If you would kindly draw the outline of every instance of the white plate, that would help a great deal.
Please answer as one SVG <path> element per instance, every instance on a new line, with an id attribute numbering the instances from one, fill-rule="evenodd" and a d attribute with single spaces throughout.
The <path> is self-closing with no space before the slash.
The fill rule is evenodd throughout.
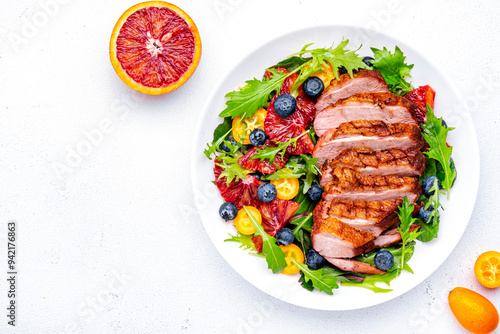
<path id="1" fill-rule="evenodd" d="M 439 238 L 427 243 L 417 242 L 414 255 L 409 264 L 416 274 L 404 273 L 390 284 L 393 291 L 388 293 L 375 293 L 369 290 L 353 287 L 341 287 L 331 296 L 318 291 L 310 292 L 302 288 L 297 282 L 298 276 L 275 275 L 268 269 L 264 259 L 249 255 L 232 242 L 224 242 L 230 232 L 233 236 L 236 231 L 234 226 L 221 220 L 218 214 L 218 210 L 223 201 L 214 184 L 213 167 L 213 160 L 208 160 L 202 152 L 207 143 L 212 141 L 214 129 L 222 120 L 216 115 L 225 108 L 225 94 L 235 89 L 247 80 L 254 77 L 261 78 L 265 69 L 301 49 L 305 44 L 314 43 L 313 47 L 323 47 L 338 43 L 344 38 L 354 40 L 365 32 L 359 28 L 344 26 L 323 26 L 304 29 L 290 33 L 266 43 L 243 59 L 217 85 L 200 115 L 195 136 L 192 157 L 192 178 L 195 197 L 199 213 L 205 228 L 215 246 L 228 263 L 246 280 L 261 290 L 283 301 L 308 308 L 326 310 L 346 310 L 362 308 L 382 303 L 401 295 L 413 288 L 430 276 L 445 260 L 454 249 L 466 228 L 474 207 L 479 181 L 479 158 L 476 134 L 469 114 L 463 106 L 460 95 L 447 78 L 429 61 L 405 43 L 383 34 L 377 34 L 359 51 L 359 55 L 371 55 L 370 47 L 394 49 L 397 44 L 407 56 L 407 63 L 415 64 L 412 73 L 412 81 L 415 86 L 428 84 L 436 90 L 435 112 L 438 117 L 443 116 L 449 126 L 457 127 L 449 135 L 448 142 L 454 147 L 453 156 L 458 172 L 458 177 L 452 190 L 450 201 L 442 199 L 445 210 L 441 216 Z M 358 46 L 351 43 L 349 46 L 352 50 Z"/>

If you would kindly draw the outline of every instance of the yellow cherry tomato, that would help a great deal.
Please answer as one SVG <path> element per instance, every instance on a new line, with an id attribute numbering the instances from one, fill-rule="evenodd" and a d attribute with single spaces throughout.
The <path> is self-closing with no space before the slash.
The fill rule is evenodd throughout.
<path id="1" fill-rule="evenodd" d="M 271 184 L 272 184 L 276 187 L 277 191 L 277 197 L 280 199 L 285 200 L 289 200 L 294 198 L 298 193 L 300 188 L 299 181 L 298 179 L 290 178 L 281 178 L 283 179 L 275 180 L 271 180 Z"/>
<path id="2" fill-rule="evenodd" d="M 251 235 L 255 233 L 255 228 L 250 219 L 244 207 L 239 210 L 237 215 L 234 221 L 236 229 L 242 234 L 247 235 Z M 246 206 L 246 207 L 255 220 L 260 224 L 262 223 L 262 217 L 258 209 L 252 206 Z"/>
<path id="3" fill-rule="evenodd" d="M 291 259 L 293 258 L 293 259 L 299 263 L 304 263 L 304 255 L 302 251 L 297 245 L 293 244 L 290 244 L 286 246 L 279 246 L 285 254 L 285 258 L 287 265 L 287 267 L 280 273 L 283 274 L 288 275 L 292 275 L 298 273 L 300 270 Z"/>
<path id="4" fill-rule="evenodd" d="M 474 269 L 475 275 L 479 282 L 484 286 L 488 288 L 495 288 L 500 287 L 500 253 L 495 251 L 489 251 L 480 255 L 477 259 L 475 263 Z"/>
<path id="5" fill-rule="evenodd" d="M 250 133 L 254 130 L 258 128 L 259 129 L 264 130 L 264 122 L 266 118 L 267 114 L 266 110 L 262 108 L 256 111 L 254 115 L 241 121 L 240 120 L 240 116 L 235 117 L 232 122 L 232 132 L 233 136 L 236 141 L 247 145 L 251 144 L 249 137 Z"/>

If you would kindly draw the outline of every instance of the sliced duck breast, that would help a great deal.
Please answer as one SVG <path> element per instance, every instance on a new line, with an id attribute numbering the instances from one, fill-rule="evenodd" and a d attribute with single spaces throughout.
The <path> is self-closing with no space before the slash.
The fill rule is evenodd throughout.
<path id="1" fill-rule="evenodd" d="M 319 137 L 328 130 L 332 128 L 337 128 L 340 124 L 351 121 L 364 119 L 384 121 L 387 124 L 399 123 L 418 124 L 415 117 L 417 107 L 415 103 L 389 92 L 384 92 L 380 93 L 360 93 L 338 101 L 332 106 L 327 107 L 317 114 L 314 121 L 314 129 Z"/>
<path id="2" fill-rule="evenodd" d="M 331 129 L 324 133 L 319 139 L 313 151 L 313 157 L 318 159 L 317 164 L 320 168 L 325 161 L 338 156 L 346 149 L 367 149 L 375 151 L 379 151 L 393 149 L 406 150 L 412 148 L 420 149 L 425 144 L 418 125 L 402 123 L 388 124 L 381 121 L 369 120 L 358 120 L 350 122 L 343 123 L 337 128 Z"/>
<path id="3" fill-rule="evenodd" d="M 387 92 L 389 91 L 386 83 L 379 71 L 362 69 L 354 73 L 352 78 L 348 73 L 344 74 L 339 77 L 339 80 L 333 79 L 330 84 L 321 95 L 316 104 L 316 112 L 318 113 L 327 107 L 335 104 L 338 100 L 346 98 L 359 93 L 380 92 Z"/>
<path id="4" fill-rule="evenodd" d="M 351 200 L 378 201 L 385 201 L 397 199 L 402 199 L 406 196 L 410 202 L 414 203 L 421 193 L 421 186 L 416 177 L 400 177 L 393 175 L 387 175 L 383 176 L 379 175 L 374 176 L 362 174 L 350 168 L 344 167 L 337 167 L 332 174 L 334 179 L 325 185 L 323 195 L 323 200 L 330 201 L 337 199 Z"/>
<path id="5" fill-rule="evenodd" d="M 426 160 L 424 155 L 419 149 L 411 148 L 406 150 L 392 149 L 380 151 L 376 151 L 366 148 L 358 149 L 347 149 L 335 158 L 326 162 L 321 168 L 321 174 L 320 185 L 324 186 L 333 179 L 332 172 L 336 167 L 349 167 L 354 169 L 363 174 L 370 175 L 386 175 L 409 176 L 421 176 L 426 166 Z"/>

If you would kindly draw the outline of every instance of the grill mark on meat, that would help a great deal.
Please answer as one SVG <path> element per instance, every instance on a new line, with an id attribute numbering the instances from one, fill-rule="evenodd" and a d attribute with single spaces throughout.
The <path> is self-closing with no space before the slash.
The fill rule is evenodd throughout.
<path id="1" fill-rule="evenodd" d="M 315 222 L 312 229 L 311 238 L 313 244 L 313 248 L 326 258 L 351 258 L 368 252 L 374 249 L 388 247 L 401 241 L 401 236 L 397 228 L 392 229 L 385 232 L 381 235 L 375 238 L 369 234 L 361 230 L 349 226 L 343 223 L 339 219 L 333 218 L 328 218 L 318 223 Z M 410 225 L 410 232 L 420 227 L 417 225 Z M 368 242 L 361 243 L 366 240 Z"/>
<path id="2" fill-rule="evenodd" d="M 357 149 L 361 148 L 367 150 L 379 151 L 393 149 L 406 150 L 410 148 L 421 149 L 425 143 L 418 125 L 402 123 L 388 124 L 381 121 L 371 120 L 358 120 L 350 122 L 343 123 L 337 128 L 332 128 L 320 137 L 313 152 L 313 157 L 318 158 L 317 164 L 320 168 L 328 158 L 336 157 L 346 149 Z"/>
<path id="3" fill-rule="evenodd" d="M 383 201 L 395 199 L 402 199 L 406 196 L 410 202 L 415 202 L 421 191 L 421 186 L 416 177 L 400 177 L 393 175 L 377 175 L 373 176 L 360 173 L 350 168 L 344 167 L 337 167 L 332 174 L 334 179 L 325 185 L 323 195 L 323 199 L 330 202 L 334 199 L 378 201 Z"/>
<path id="4" fill-rule="evenodd" d="M 415 116 L 417 111 L 417 107 L 415 103 L 403 97 L 387 92 L 379 93 L 362 93 L 351 96 L 347 98 L 338 100 L 333 106 L 330 106 L 317 113 L 314 123 L 315 132 L 320 136 L 329 129 L 338 127 L 342 123 L 363 119 L 380 120 L 390 124 L 397 123 L 418 124 Z"/>
<path id="5" fill-rule="evenodd" d="M 390 174 L 400 176 L 421 176 L 426 166 L 426 160 L 420 149 L 408 149 L 406 150 L 392 149 L 380 151 L 374 151 L 366 148 L 361 150 L 355 149 L 347 149 L 341 152 L 337 157 L 330 161 L 326 161 L 321 168 L 322 175 L 319 183 L 323 187 L 334 178 L 332 173 L 335 168 L 340 167 L 350 167 L 363 174 L 370 175 L 388 175 Z"/>
<path id="6" fill-rule="evenodd" d="M 402 201 L 401 200 L 385 201 L 359 201 L 335 200 L 331 202 L 325 201 L 320 201 L 313 212 L 313 222 L 319 222 L 330 217 L 339 219 L 344 223 L 348 225 L 359 229 L 369 233 L 376 237 L 380 235 L 383 231 L 392 226 L 399 223 L 399 219 L 395 211 Z"/>
<path id="7" fill-rule="evenodd" d="M 316 104 L 316 110 L 319 112 L 327 107 L 336 103 L 339 99 L 343 99 L 359 93 L 376 92 L 388 92 L 388 88 L 386 83 L 379 71 L 373 70 L 366 70 L 362 69 L 353 74 L 352 78 L 347 73 L 340 76 L 339 80 L 333 79 L 327 89 L 323 93 Z"/>
<path id="8" fill-rule="evenodd" d="M 324 256 L 347 258 L 351 258 L 373 249 L 373 244 L 374 236 L 366 232 L 350 226 L 335 218 L 330 217 L 322 221 L 313 225 L 312 231 L 311 235 L 314 249 Z"/>

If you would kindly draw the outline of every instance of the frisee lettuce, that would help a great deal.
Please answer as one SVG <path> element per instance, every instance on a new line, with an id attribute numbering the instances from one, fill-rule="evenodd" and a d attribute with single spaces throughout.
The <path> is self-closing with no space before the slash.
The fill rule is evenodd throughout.
<path id="1" fill-rule="evenodd" d="M 397 45 L 393 54 L 385 46 L 382 50 L 372 47 L 371 49 L 374 55 L 375 60 L 371 62 L 374 69 L 380 72 L 387 84 L 390 92 L 399 95 L 404 95 L 414 89 L 411 83 L 406 81 L 405 78 L 411 78 L 410 72 L 414 65 L 409 65 L 405 63 L 405 56 Z"/>
<path id="2" fill-rule="evenodd" d="M 244 235 L 239 232 L 234 236 L 230 234 L 228 235 L 232 238 L 225 239 L 224 242 L 235 242 L 240 243 L 239 249 L 240 248 L 241 248 L 245 250 L 257 251 L 255 245 L 252 240 L 252 235 Z"/>
<path id="3" fill-rule="evenodd" d="M 407 245 L 410 241 L 414 240 L 418 237 L 421 232 L 417 230 L 410 231 L 411 225 L 417 221 L 417 219 L 413 218 L 414 206 L 410 202 L 406 196 L 405 197 L 402 203 L 398 208 L 399 209 L 398 216 L 401 222 L 400 226 L 398 228 L 399 233 L 401 234 L 402 242 L 401 252 L 400 267 L 401 270 L 405 270 L 413 274 L 413 270 L 409 266 L 406 259 L 406 255 L 410 253 L 410 251 L 412 255 L 413 250 L 407 249 Z"/>
<path id="4" fill-rule="evenodd" d="M 442 123 L 442 118 L 437 118 L 434 114 L 433 110 L 429 104 L 426 105 L 427 120 L 421 125 L 423 137 L 429 145 L 428 150 L 424 154 L 428 157 L 437 161 L 441 166 L 444 172 L 444 180 L 442 180 L 442 184 L 447 193 L 447 197 L 449 200 L 449 193 L 456 176 L 456 171 L 452 171 L 450 164 L 451 164 L 452 146 L 447 146 L 447 133 L 455 128 L 451 127 L 446 128 Z"/>

